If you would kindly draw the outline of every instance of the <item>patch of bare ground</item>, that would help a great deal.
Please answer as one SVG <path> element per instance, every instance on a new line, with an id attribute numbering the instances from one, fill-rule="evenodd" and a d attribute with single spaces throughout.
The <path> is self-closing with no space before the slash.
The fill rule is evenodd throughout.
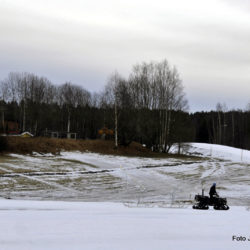
<path id="1" fill-rule="evenodd" d="M 80 140 L 68 139 L 63 139 L 40 137 L 27 138 L 15 137 L 7 137 L 7 141 L 8 145 L 7 153 L 31 154 L 35 152 L 43 154 L 51 153 L 55 155 L 60 153 L 62 151 L 76 151 L 85 152 L 87 151 L 97 153 L 115 155 L 133 156 L 142 157 L 160 157 L 158 158 L 167 157 L 171 157 L 183 159 L 192 159 L 200 157 L 196 157 L 181 155 L 176 155 L 159 153 L 153 152 L 149 149 L 144 147 L 139 143 L 133 141 L 129 146 L 125 146 L 119 145 L 117 149 L 114 146 L 114 142 L 110 140 L 99 140 L 101 139 L 93 140 L 86 140 L 78 139 Z"/>

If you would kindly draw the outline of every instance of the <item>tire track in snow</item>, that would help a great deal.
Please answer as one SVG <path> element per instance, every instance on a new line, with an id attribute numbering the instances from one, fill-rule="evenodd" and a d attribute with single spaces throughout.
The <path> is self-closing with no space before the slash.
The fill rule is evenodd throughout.
<path id="1" fill-rule="evenodd" d="M 48 182 L 50 181 L 45 181 L 35 177 L 28 175 L 27 175 L 20 173 L 15 174 L 21 177 L 35 181 L 46 185 L 49 186 L 53 187 L 60 190 L 69 191 L 72 193 L 79 194 L 77 193 L 81 194 L 80 193 L 82 194 L 82 192 L 76 190 L 71 188 L 69 188 L 59 184 Z M 14 173 L 14 171 L 12 170 L 1 167 L 1 169 L 9 173 Z M 8 166 L 8 168 L 18 169 L 18 167 Z M 14 175 L 13 177 L 15 177 Z"/>
<path id="2" fill-rule="evenodd" d="M 207 167 L 209 166 L 209 169 L 207 169 L 202 173 L 201 178 L 202 179 L 206 179 L 204 178 L 219 176 L 225 173 L 225 171 L 224 166 L 223 166 L 219 163 L 209 163 L 209 165 Z"/>
<path id="3" fill-rule="evenodd" d="M 58 189 L 62 190 L 66 191 L 65 190 L 70 192 L 73 193 L 78 194 L 76 193 L 82 194 L 82 192 L 76 190 L 71 188 L 69 188 L 59 184 L 48 182 L 50 181 L 41 180 L 32 176 L 28 176 L 23 174 L 19 174 L 19 176 L 29 179 L 34 181 L 39 182 L 48 186 L 51 186 Z"/>

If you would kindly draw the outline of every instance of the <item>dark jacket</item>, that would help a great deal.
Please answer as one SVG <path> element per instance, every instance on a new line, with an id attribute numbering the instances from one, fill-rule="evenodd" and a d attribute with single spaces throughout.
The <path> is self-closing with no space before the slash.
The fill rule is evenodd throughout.
<path id="1" fill-rule="evenodd" d="M 210 189 L 209 193 L 210 197 L 214 197 L 212 196 L 217 195 L 216 188 L 216 187 L 214 184 Z"/>

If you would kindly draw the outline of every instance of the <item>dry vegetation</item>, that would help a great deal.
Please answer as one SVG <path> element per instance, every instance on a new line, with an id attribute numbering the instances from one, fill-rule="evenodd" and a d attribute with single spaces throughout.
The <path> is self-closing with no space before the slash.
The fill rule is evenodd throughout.
<path id="1" fill-rule="evenodd" d="M 120 145 L 116 148 L 113 140 L 103 140 L 99 139 L 93 140 L 86 140 L 78 139 L 80 140 L 68 139 L 61 139 L 41 137 L 26 138 L 18 137 L 6 137 L 7 143 L 6 149 L 1 151 L 1 154 L 6 153 L 31 154 L 35 152 L 42 154 L 50 153 L 55 155 L 60 154 L 61 151 L 70 151 L 91 152 L 95 153 L 115 155 L 126 156 L 144 157 L 165 158 L 173 158 L 198 160 L 202 159 L 201 157 L 182 154 L 169 154 L 165 153 L 153 152 L 149 149 L 144 147 L 139 143 L 133 142 L 128 146 L 124 146 Z"/>
<path id="2" fill-rule="evenodd" d="M 82 152 L 87 151 L 106 154 L 120 155 L 137 156 L 156 156 L 156 154 L 145 148 L 139 143 L 133 142 L 128 146 L 119 146 L 118 149 L 115 149 L 113 141 L 103 140 L 82 140 L 64 139 L 60 139 L 40 137 L 31 138 L 11 137 L 7 138 L 8 147 L 7 152 L 16 153 L 27 154 L 31 154 L 32 152 L 45 153 L 59 154 L 62 150 L 69 151 L 80 151 Z"/>

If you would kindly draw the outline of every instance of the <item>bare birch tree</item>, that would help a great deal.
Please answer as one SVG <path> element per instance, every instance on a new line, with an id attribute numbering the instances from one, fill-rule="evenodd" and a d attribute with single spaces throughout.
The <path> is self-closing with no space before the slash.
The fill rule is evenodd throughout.
<path id="1" fill-rule="evenodd" d="M 158 142 L 160 151 L 167 152 L 169 151 L 172 144 L 170 136 L 171 131 L 172 117 L 172 112 L 181 110 L 183 111 L 188 109 L 188 105 L 183 88 L 182 82 L 180 78 L 177 70 L 174 66 L 172 69 L 166 59 L 161 62 L 157 63 L 152 62 L 147 64 L 148 63 L 143 63 L 134 67 L 131 75 L 130 76 L 130 80 L 132 88 L 133 89 L 132 94 L 136 109 L 137 108 L 147 108 L 153 110 L 158 110 L 159 114 L 159 126 L 158 130 L 159 138 Z"/>
<path id="2" fill-rule="evenodd" d="M 119 84 L 122 80 L 122 77 L 117 73 L 119 72 L 114 72 L 109 78 L 104 92 L 105 98 L 104 97 L 106 104 L 112 105 L 114 110 L 114 120 L 115 144 L 115 148 L 118 148 L 118 114 L 119 96 Z"/>

